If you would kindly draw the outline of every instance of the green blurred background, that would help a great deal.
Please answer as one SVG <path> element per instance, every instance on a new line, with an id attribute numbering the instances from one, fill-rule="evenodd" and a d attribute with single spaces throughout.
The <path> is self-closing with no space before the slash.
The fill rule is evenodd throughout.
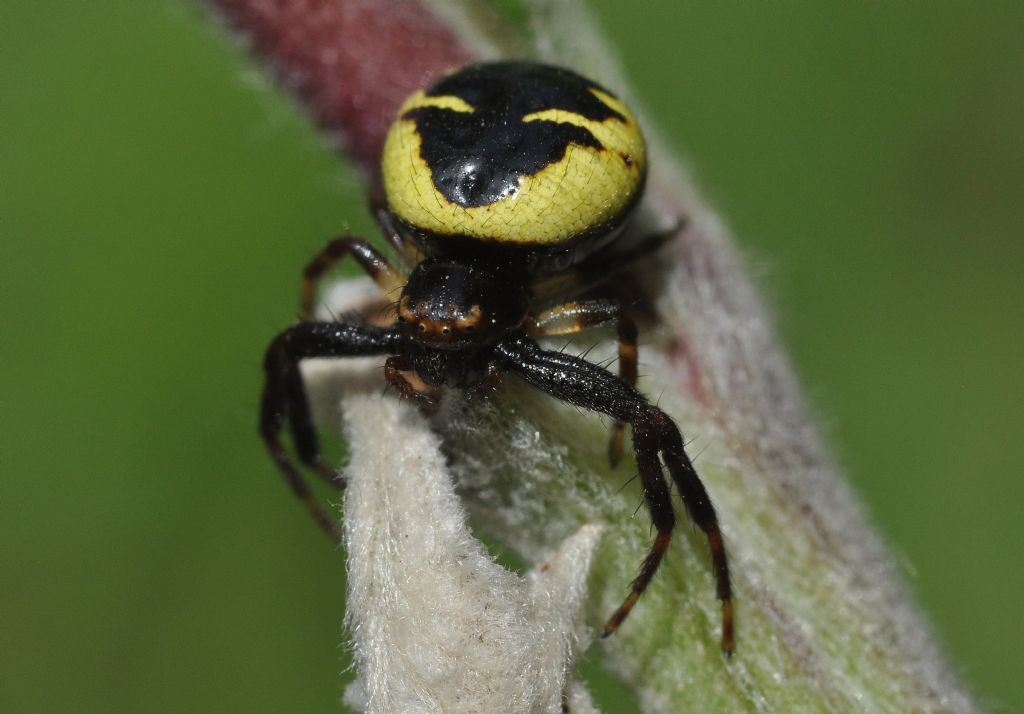
<path id="1" fill-rule="evenodd" d="M 192 3 L 174 0 L 38 3 L 8 1 L 0 5 L 0 365 L 2 369 L 0 448 L 0 710 L 12 712 L 93 711 L 337 711 L 346 656 L 339 642 L 343 596 L 342 561 L 290 497 L 264 455 L 253 428 L 262 348 L 293 317 L 298 269 L 327 236 L 346 228 L 372 233 L 357 182 L 287 101 L 257 77 L 249 61 Z M 776 310 L 783 333 L 826 431 L 956 663 L 988 709 L 1009 712 L 1024 707 L 1020 667 L 1024 478 L 1024 240 L 1024 3 L 643 3 L 599 1 L 595 8 L 624 55 L 639 94 L 691 163 L 704 191 L 729 221 Z"/>

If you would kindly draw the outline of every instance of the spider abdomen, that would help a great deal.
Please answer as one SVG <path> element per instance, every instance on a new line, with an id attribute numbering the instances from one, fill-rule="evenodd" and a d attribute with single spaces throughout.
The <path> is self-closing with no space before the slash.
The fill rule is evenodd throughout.
<path id="1" fill-rule="evenodd" d="M 401 226 L 440 251 L 456 242 L 462 251 L 467 241 L 538 251 L 561 251 L 575 245 L 574 258 L 580 259 L 625 220 L 641 192 L 646 172 L 646 148 L 636 121 L 629 109 L 607 89 L 569 70 L 534 63 L 509 61 L 474 65 L 452 73 L 425 90 L 416 91 L 401 108 L 386 140 L 382 162 L 383 182 L 389 207 Z"/>

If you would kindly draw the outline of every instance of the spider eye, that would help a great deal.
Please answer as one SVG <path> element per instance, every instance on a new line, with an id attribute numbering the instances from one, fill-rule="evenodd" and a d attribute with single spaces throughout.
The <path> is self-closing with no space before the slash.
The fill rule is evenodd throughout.
<path id="1" fill-rule="evenodd" d="M 418 326 L 418 331 L 422 333 L 426 332 L 426 328 L 427 329 L 425 324 L 421 322 Z"/>

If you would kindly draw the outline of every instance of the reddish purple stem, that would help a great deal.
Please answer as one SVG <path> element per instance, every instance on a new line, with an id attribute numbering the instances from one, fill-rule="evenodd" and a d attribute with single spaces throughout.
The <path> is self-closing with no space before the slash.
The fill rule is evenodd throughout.
<path id="1" fill-rule="evenodd" d="M 271 68 L 280 81 L 298 96 L 305 108 L 328 134 L 339 138 L 342 147 L 372 182 L 377 182 L 383 139 L 399 105 L 408 94 L 449 69 L 469 62 L 474 58 L 447 25 L 428 8 L 414 0 L 208 0 L 249 43 L 253 52 Z"/>

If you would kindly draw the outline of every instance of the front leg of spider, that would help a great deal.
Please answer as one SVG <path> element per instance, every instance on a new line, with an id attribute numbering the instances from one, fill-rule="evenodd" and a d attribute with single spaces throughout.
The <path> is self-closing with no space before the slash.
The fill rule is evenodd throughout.
<path id="1" fill-rule="evenodd" d="M 557 398 L 583 408 L 599 412 L 631 425 L 633 432 L 634 451 L 645 498 L 656 532 L 655 540 L 641 566 L 630 593 L 605 626 L 605 637 L 616 631 L 650 583 L 667 550 L 675 523 L 668 485 L 661 467 L 663 462 L 678 489 L 690 516 L 707 536 L 722 612 L 721 647 L 730 656 L 734 648 L 732 597 L 728 563 L 715 511 L 706 491 L 684 449 L 682 436 L 673 421 L 629 384 L 606 370 L 579 358 L 557 352 L 543 350 L 529 337 L 515 336 L 497 345 L 495 350 L 503 359 L 503 368 L 517 374 L 528 383 Z"/>
<path id="2" fill-rule="evenodd" d="M 305 322 L 288 329 L 275 338 L 267 350 L 264 360 L 265 383 L 261 399 L 260 432 L 270 454 L 288 485 L 300 499 L 323 531 L 336 542 L 340 542 L 340 533 L 335 523 L 317 502 L 309 486 L 280 440 L 280 434 L 287 422 L 291 432 L 294 449 L 301 462 L 310 468 L 323 472 L 319 449 L 300 369 L 300 360 L 315 357 L 351 357 L 391 353 L 398 349 L 401 339 L 397 329 L 323 322 Z"/>

